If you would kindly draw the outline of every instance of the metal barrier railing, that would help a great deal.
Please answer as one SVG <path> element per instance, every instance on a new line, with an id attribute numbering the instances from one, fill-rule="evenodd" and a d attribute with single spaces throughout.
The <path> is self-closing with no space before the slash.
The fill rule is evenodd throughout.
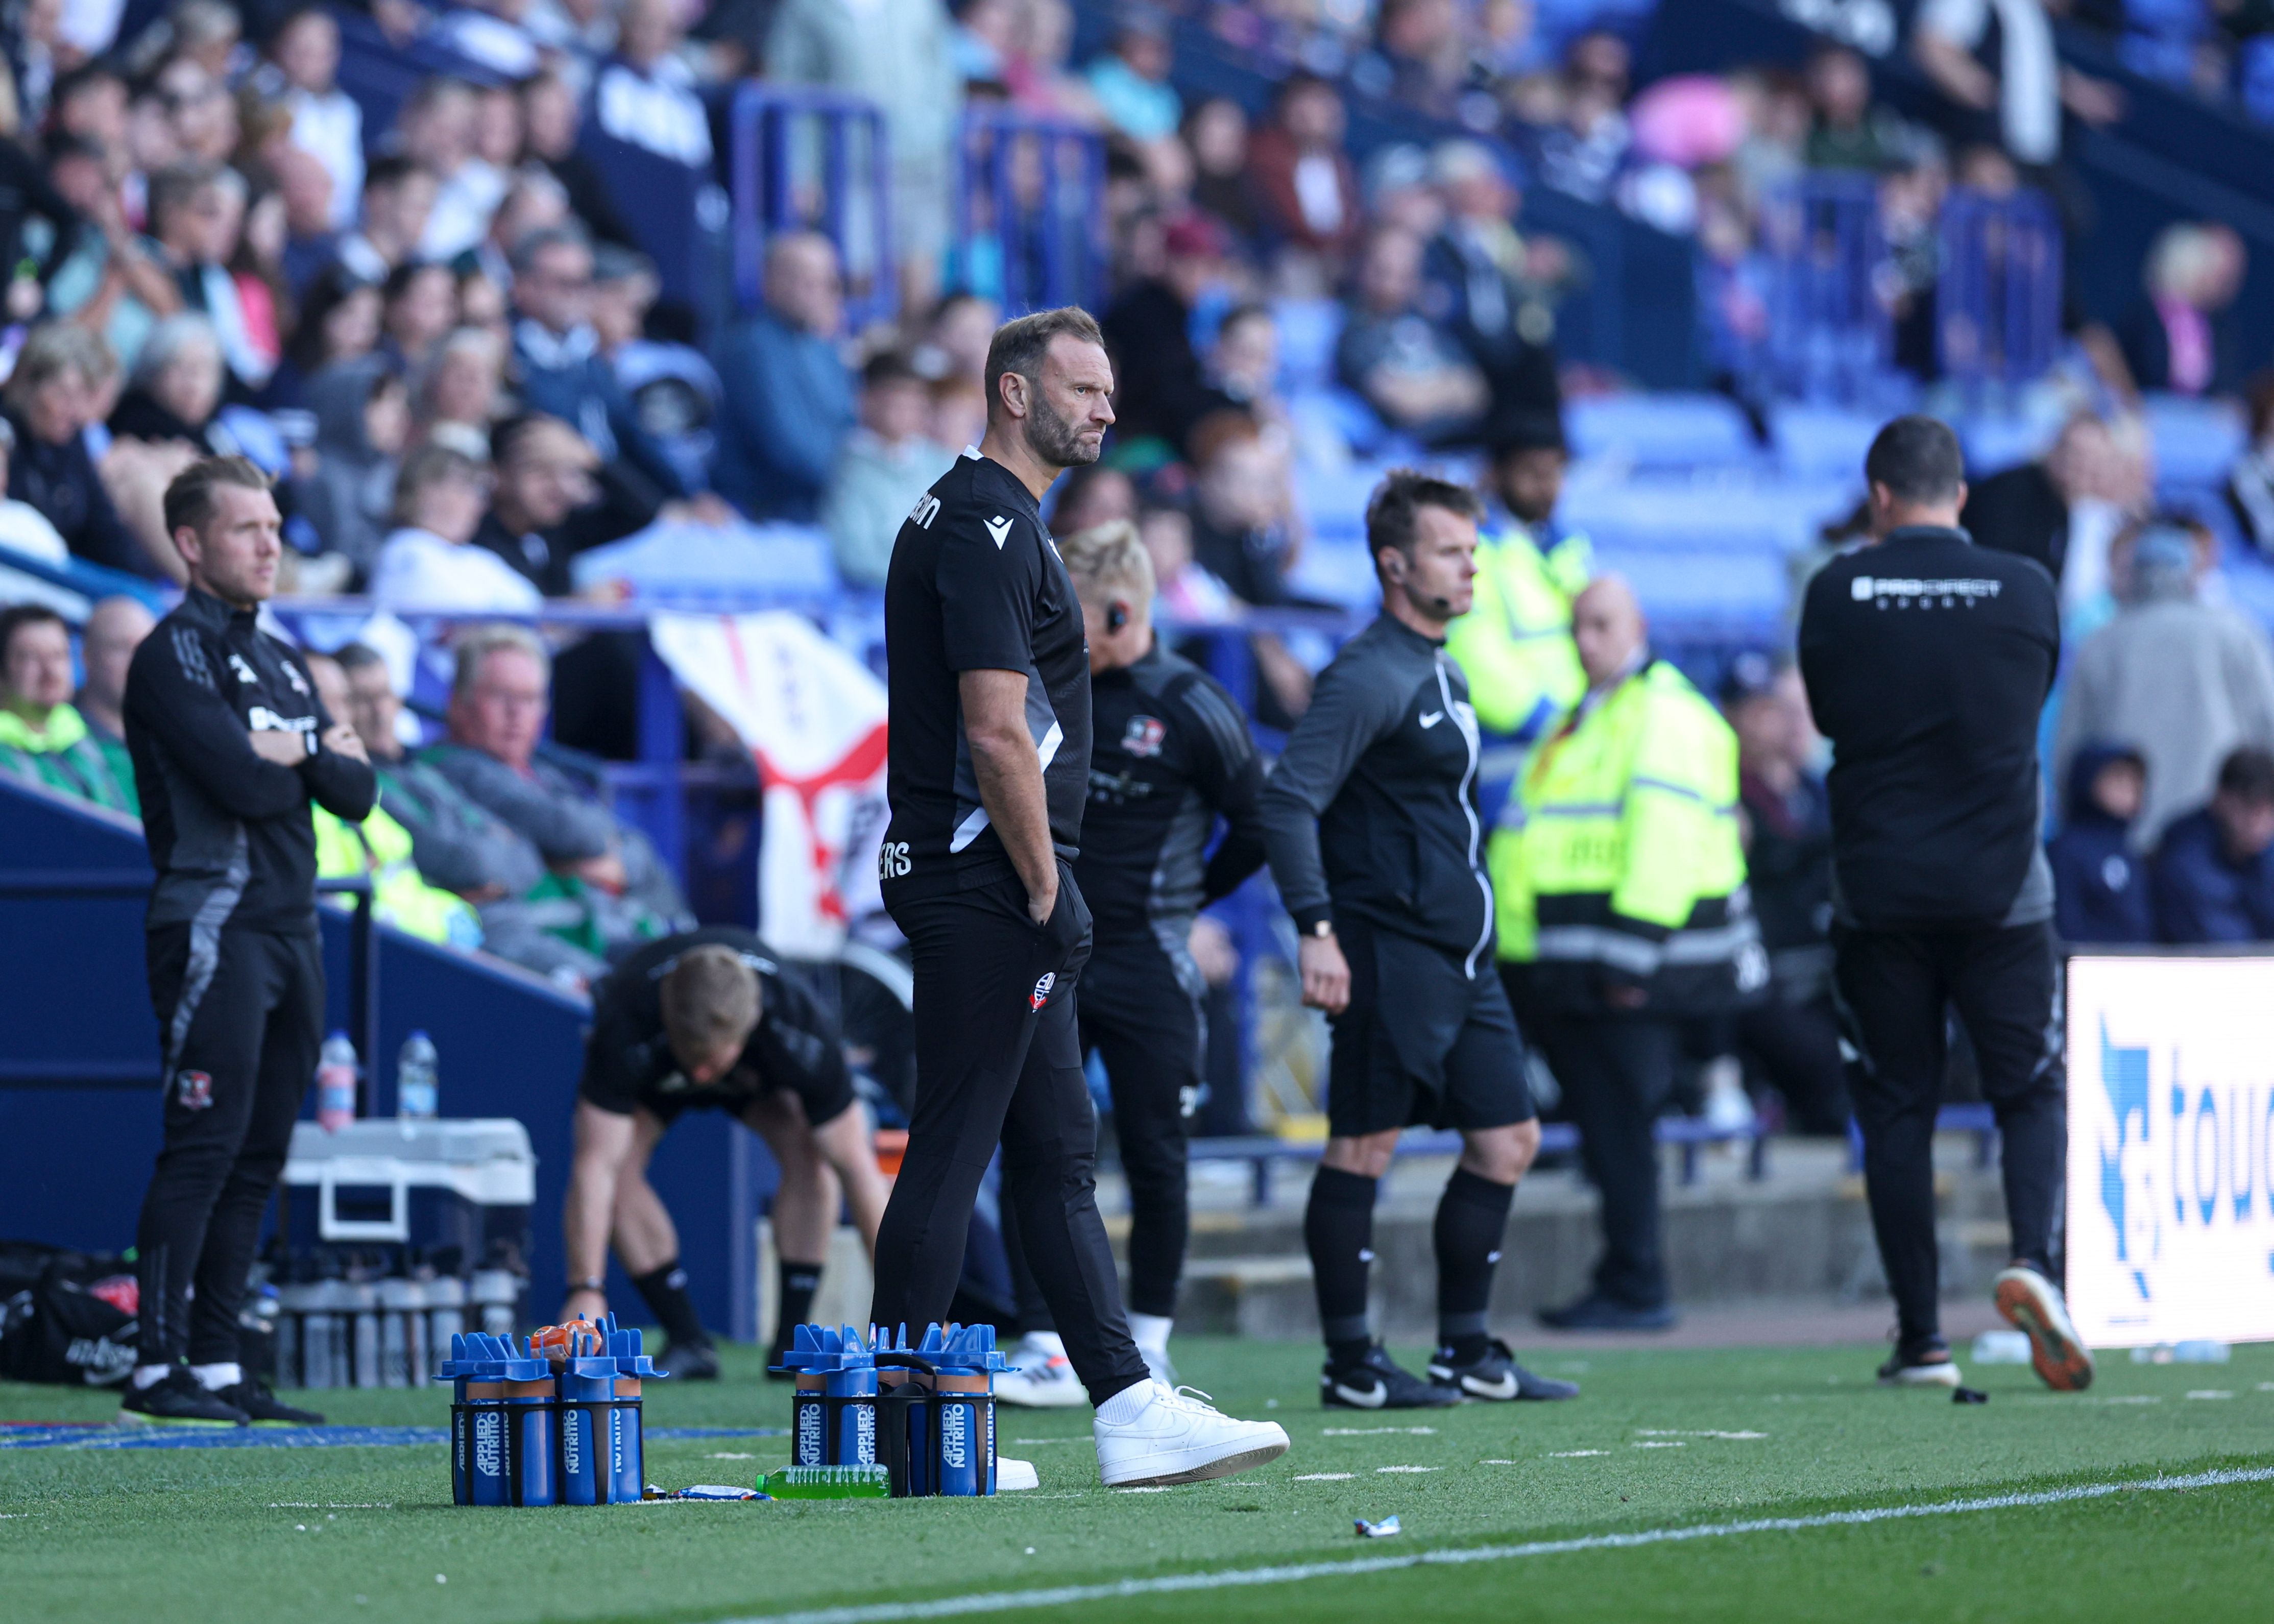
<path id="1" fill-rule="evenodd" d="M 1892 365 L 1893 323 L 1878 283 L 1886 252 L 1876 182 L 1870 175 L 1815 171 L 1780 188 L 1763 202 L 1759 237 L 1768 272 L 1765 288 L 1767 320 L 1762 357 L 1768 393 L 1779 397 L 1840 403 L 1868 402 Z"/>
<path id="2" fill-rule="evenodd" d="M 373 889 L 367 876 L 318 880 L 315 889 L 319 895 L 350 895 L 355 899 L 350 939 L 349 1027 L 357 1043 L 367 1079 L 375 1075 L 379 1008 L 378 959 L 373 943 Z M 123 900 L 147 897 L 156 879 L 153 870 L 133 868 L 0 870 L 0 900 Z M 162 1080 L 154 1067 L 144 1062 L 108 1060 L 22 1060 L 0 1057 L 0 1087 L 56 1087 L 132 1088 L 158 1086 Z"/>
<path id="3" fill-rule="evenodd" d="M 997 299 L 1007 317 L 1067 304 L 1098 308 L 1108 290 L 1104 140 L 1099 132 L 1069 122 L 995 106 L 975 106 L 967 110 L 959 136 L 953 282 Z"/>
<path id="4" fill-rule="evenodd" d="M 892 242 L 890 141 L 881 109 L 865 99 L 837 93 L 752 82 L 737 90 L 730 109 L 728 161 L 732 289 L 737 311 L 748 312 L 760 306 L 765 241 L 778 230 L 818 229 L 834 243 L 847 275 L 847 323 L 855 331 L 898 313 L 898 289 Z"/>
<path id="5" fill-rule="evenodd" d="M 1944 375 L 1977 395 L 2024 386 L 2044 374 L 2053 363 L 2059 339 L 2063 282 L 2063 247 L 2060 226 L 2050 199 L 2029 190 L 2000 199 L 1963 190 L 1952 192 L 1940 214 L 1944 267 L 1937 297 L 1937 346 Z"/>

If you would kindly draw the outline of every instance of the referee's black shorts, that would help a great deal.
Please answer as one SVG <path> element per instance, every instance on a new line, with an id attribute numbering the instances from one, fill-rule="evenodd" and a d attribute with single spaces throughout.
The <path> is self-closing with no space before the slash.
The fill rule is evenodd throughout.
<path id="1" fill-rule="evenodd" d="M 1465 974 L 1462 956 L 1359 919 L 1337 917 L 1335 930 L 1351 974 L 1351 1003 L 1333 1019 L 1328 1100 L 1329 1132 L 1337 1138 L 1364 1136 L 1413 1125 L 1478 1131 L 1517 1124 L 1535 1117 L 1517 1027 L 1495 966 L 1487 959 L 1474 976 Z"/>

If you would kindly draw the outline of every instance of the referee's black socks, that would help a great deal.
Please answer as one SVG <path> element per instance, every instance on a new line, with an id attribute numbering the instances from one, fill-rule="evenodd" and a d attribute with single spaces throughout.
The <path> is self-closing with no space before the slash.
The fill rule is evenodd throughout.
<path id="1" fill-rule="evenodd" d="M 1489 1348 L 1487 1312 L 1495 1267 L 1499 1260 L 1515 1186 L 1496 1183 L 1457 1167 L 1444 1189 L 1434 1222 L 1434 1244 L 1439 1275 L 1439 1343 L 1456 1365 L 1482 1357 Z"/>
<path id="2" fill-rule="evenodd" d="M 1321 1329 L 1331 1361 L 1338 1365 L 1363 1359 L 1370 1344 L 1367 1320 L 1367 1280 L 1377 1179 L 1321 1164 L 1314 1178 L 1306 1214 L 1305 1237 L 1313 1267 Z"/>
<path id="3" fill-rule="evenodd" d="M 779 1345 L 787 1349 L 792 1339 L 792 1327 L 810 1321 L 812 1306 L 821 1278 L 823 1265 L 778 1259 L 778 1304 L 776 1341 Z"/>
<path id="4" fill-rule="evenodd" d="M 687 1274 L 675 1259 L 645 1274 L 632 1276 L 632 1281 L 657 1322 L 667 1333 L 670 1347 L 708 1346 L 710 1340 L 687 1289 Z"/>

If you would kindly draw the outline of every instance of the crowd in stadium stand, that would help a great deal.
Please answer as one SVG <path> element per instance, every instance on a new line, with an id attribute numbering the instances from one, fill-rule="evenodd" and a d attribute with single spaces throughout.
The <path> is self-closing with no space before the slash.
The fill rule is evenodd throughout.
<path id="1" fill-rule="evenodd" d="M 1763 332 L 1763 218 L 1780 186 L 1804 171 L 1849 171 L 1875 187 L 1897 367 L 1932 387 L 1940 201 L 1954 184 L 1996 199 L 2034 185 L 2069 209 L 2063 132 L 2122 119 L 2124 95 L 2052 56 L 2049 12 L 2104 29 L 2136 71 L 2274 115 L 2274 9 L 1925 0 L 1903 45 L 1943 104 L 1926 120 L 1878 102 L 1864 57 L 1826 42 L 1797 71 L 1744 68 L 1631 84 L 1645 1 L 1399 0 L 1181 7 L 1279 80 L 1267 109 L 1179 92 L 1170 12 L 1123 10 L 1103 49 L 1078 64 L 1067 0 L 476 0 L 454 7 L 370 0 L 366 16 L 262 0 L 11 0 L 0 93 L 0 274 L 6 278 L 0 549 L 178 582 L 158 495 L 195 455 L 246 455 L 279 478 L 290 594 L 363 594 L 384 608 L 520 614 L 579 591 L 578 557 L 658 525 L 816 527 L 848 589 L 879 586 L 900 519 L 984 425 L 982 369 L 1004 279 L 952 218 L 960 110 L 991 102 L 1103 132 L 1111 287 L 1100 311 L 1119 376 L 1113 455 L 1056 493 L 1058 530 L 1132 519 L 1153 559 L 1166 617 L 1188 625 L 1311 601 L 1299 482 L 1322 468 L 1552 446 L 1569 399 L 1619 387 L 1606 370 L 1559 360 L 1558 319 L 1593 272 L 1581 250 L 1526 220 L 1528 187 L 1614 210 L 1694 243 L 1705 344 L 1723 386 L 1759 420 L 1747 368 Z M 2274 393 L 2230 320 L 2248 258 L 2229 225 L 2181 221 L 2145 247 L 2134 309 L 2106 324 L 2069 317 L 2059 395 L 2075 413 L 2046 453 L 1979 483 L 1967 520 L 1983 543 L 2037 556 L 2058 576 L 2076 650 L 2055 756 L 2070 810 L 2057 851 L 2066 926 L 2084 940 L 2274 937 L 2274 665 L 2263 628 L 2223 601 L 2204 530 L 2157 510 L 2141 394 L 2249 397 L 2249 434 L 2225 489 L 2236 533 L 2274 557 Z M 387 654 L 350 646 L 340 665 L 418 875 L 466 904 L 491 950 L 576 977 L 686 915 L 686 902 L 641 838 L 528 756 L 550 695 L 546 650 L 526 640 L 463 647 L 447 741 L 403 756 Z M 822 229 L 770 235 L 752 307 L 703 329 L 681 267 L 657 261 L 644 199 L 620 195 L 592 156 L 584 125 L 704 182 L 720 174 L 719 91 L 749 75 L 868 97 L 890 129 L 892 266 L 857 266 Z M 0 698 L 0 770 L 132 813 L 117 743 L 118 673 L 147 616 L 124 598 L 100 605 L 85 629 L 77 698 L 61 621 L 12 610 Z M 1804 706 L 1773 664 L 1725 693 L 1743 741 L 1757 892 L 1785 921 L 1773 951 L 1821 956 L 1826 814 Z M 372 129 L 339 81 L 343 19 L 424 54 L 390 129 Z M 1258 718 L 1282 726 L 1301 712 L 1324 648 L 1255 629 Z M 1341 307 L 1315 387 L 1286 387 L 1284 310 L 1331 298 Z M 1352 109 L 1383 102 L 1442 122 L 1434 141 L 1349 154 Z M 562 690 L 559 732 L 622 755 L 587 681 Z M 896 321 L 847 319 L 880 274 L 897 287 Z M 1800 970 L 1797 1001 L 1821 1015 L 1821 976 Z M 576 652 L 611 670 L 603 637 Z"/>

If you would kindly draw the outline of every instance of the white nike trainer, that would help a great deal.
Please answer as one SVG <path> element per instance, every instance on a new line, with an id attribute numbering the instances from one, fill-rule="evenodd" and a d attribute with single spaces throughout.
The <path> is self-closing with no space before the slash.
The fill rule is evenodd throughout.
<path id="1" fill-rule="evenodd" d="M 1222 1415 L 1193 1388 L 1172 1388 L 1150 1381 L 1141 1407 L 1127 1420 L 1110 1424 L 1101 1413 L 1093 1425 L 1102 1480 L 1109 1487 L 1181 1485 L 1237 1475 L 1276 1460 L 1291 1447 L 1287 1434 L 1276 1423 L 1242 1421 Z"/>
<path id="2" fill-rule="evenodd" d="M 995 1375 L 994 1395 L 998 1402 L 1022 1408 L 1043 1409 L 1073 1408 L 1088 1404 L 1088 1395 L 1056 1337 L 1047 1341 L 1029 1333 L 1008 1354 L 1011 1367 Z"/>

